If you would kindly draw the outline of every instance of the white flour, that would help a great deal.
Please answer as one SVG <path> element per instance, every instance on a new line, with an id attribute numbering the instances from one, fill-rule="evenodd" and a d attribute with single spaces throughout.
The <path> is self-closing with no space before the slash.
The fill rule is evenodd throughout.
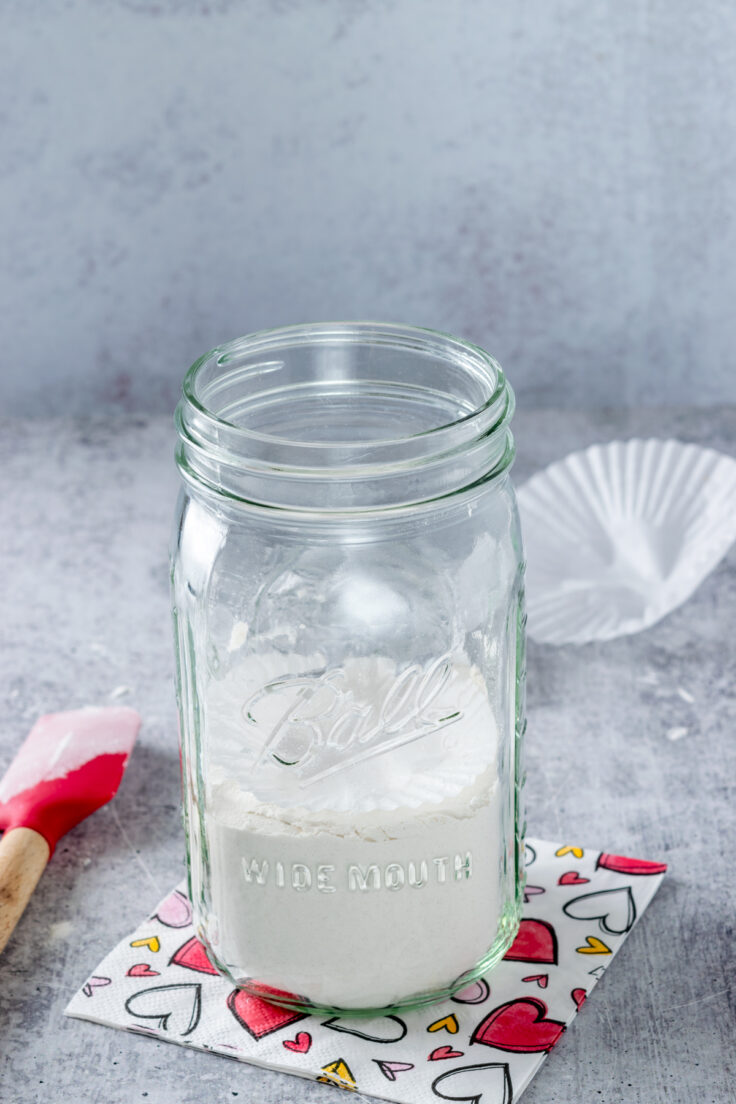
<path id="1" fill-rule="evenodd" d="M 236 979 L 249 978 L 320 1004 L 344 1008 L 376 1008 L 450 984 L 487 952 L 496 936 L 500 898 L 499 792 L 496 761 L 497 727 L 478 671 L 445 661 L 397 676 L 388 660 L 350 660 L 338 671 L 326 671 L 320 658 L 275 657 L 238 666 L 208 688 L 205 729 L 209 742 L 205 826 L 209 850 L 211 917 L 203 918 L 206 937 Z"/>

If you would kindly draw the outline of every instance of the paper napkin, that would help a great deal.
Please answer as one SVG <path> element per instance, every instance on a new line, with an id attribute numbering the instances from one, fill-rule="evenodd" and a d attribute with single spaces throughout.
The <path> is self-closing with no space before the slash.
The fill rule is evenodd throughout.
<path id="1" fill-rule="evenodd" d="M 441 1100 L 507 1104 L 517 1101 L 552 1047 L 558 1043 L 658 888 L 666 868 L 663 864 L 631 859 L 576 846 L 530 840 L 526 850 L 527 882 L 523 917 L 517 938 L 503 961 L 485 976 L 444 1002 L 415 1011 L 371 1019 L 305 1014 L 278 1008 L 235 988 L 212 967 L 192 928 L 191 908 L 183 885 L 174 890 L 143 923 L 105 958 L 67 1007 L 65 1014 L 223 1055 L 404 1104 L 436 1104 Z"/>

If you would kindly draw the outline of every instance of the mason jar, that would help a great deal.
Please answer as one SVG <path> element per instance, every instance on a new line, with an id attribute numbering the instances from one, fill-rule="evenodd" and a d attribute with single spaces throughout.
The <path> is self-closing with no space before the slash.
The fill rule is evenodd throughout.
<path id="1" fill-rule="evenodd" d="M 511 480 L 513 394 L 500 367 L 487 352 L 448 335 L 392 324 L 308 324 L 259 333 L 220 346 L 197 361 L 186 376 L 176 418 L 179 439 L 177 460 L 183 481 L 173 540 L 172 572 L 185 830 L 195 930 L 215 966 L 239 988 L 287 1007 L 310 1011 L 369 1013 L 434 1002 L 471 983 L 504 956 L 518 928 L 523 877 L 520 744 L 524 727 L 524 638 L 523 559 L 517 510 Z"/>

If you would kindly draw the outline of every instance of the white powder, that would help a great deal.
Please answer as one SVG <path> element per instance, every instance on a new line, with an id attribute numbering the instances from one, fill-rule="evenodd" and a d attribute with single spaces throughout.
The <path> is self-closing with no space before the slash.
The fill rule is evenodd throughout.
<path id="1" fill-rule="evenodd" d="M 323 660 L 272 657 L 238 666 L 224 678 L 209 683 L 204 736 L 209 742 L 205 826 L 209 853 L 211 916 L 204 918 L 205 935 L 219 958 L 239 981 L 247 977 L 323 1005 L 345 1008 L 381 1007 L 408 997 L 447 986 L 488 952 L 497 932 L 500 897 L 500 801 L 496 760 L 497 730 L 485 687 L 477 670 L 445 660 L 398 676 L 387 659 L 350 660 L 338 671 L 326 671 Z"/>

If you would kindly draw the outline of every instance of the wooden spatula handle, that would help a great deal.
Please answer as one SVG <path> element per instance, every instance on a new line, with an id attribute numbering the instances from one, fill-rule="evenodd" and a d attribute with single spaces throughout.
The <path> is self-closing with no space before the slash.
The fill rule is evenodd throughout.
<path id="1" fill-rule="evenodd" d="M 0 953 L 3 950 L 18 922 L 33 892 L 48 861 L 50 852 L 49 845 L 42 835 L 30 828 L 20 827 L 6 831 L 0 840 Z"/>

